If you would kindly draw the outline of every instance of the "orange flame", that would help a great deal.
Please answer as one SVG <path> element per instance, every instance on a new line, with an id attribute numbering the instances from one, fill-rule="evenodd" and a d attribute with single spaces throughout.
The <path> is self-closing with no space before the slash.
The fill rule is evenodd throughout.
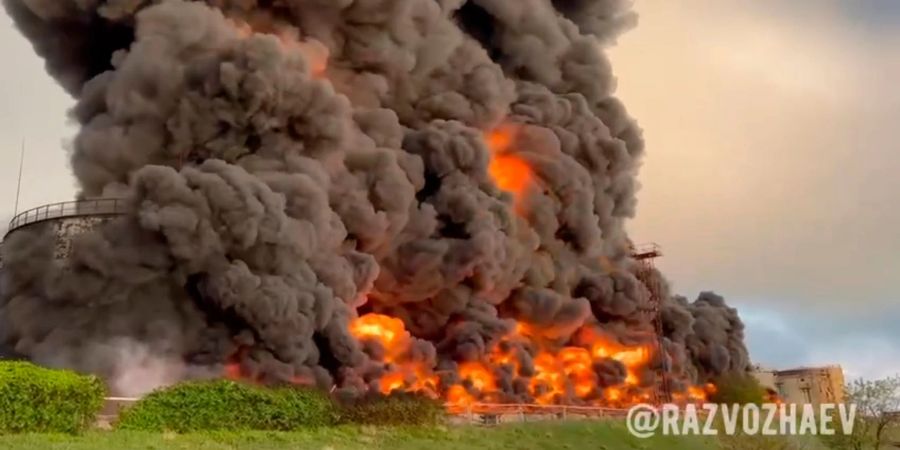
<path id="1" fill-rule="evenodd" d="M 508 401 L 503 395 L 500 376 L 512 378 L 526 388 L 536 404 L 572 403 L 576 404 L 621 407 L 653 401 L 656 387 L 643 384 L 640 375 L 645 372 L 653 357 L 654 346 L 646 344 L 626 345 L 595 327 L 587 326 L 578 331 L 570 346 L 559 347 L 542 339 L 542 328 L 534 324 L 517 322 L 513 330 L 489 348 L 482 361 L 468 361 L 457 364 L 457 382 L 444 384 L 431 364 L 413 357 L 412 346 L 415 339 L 406 329 L 401 319 L 381 314 L 367 314 L 351 321 L 349 331 L 358 341 L 378 344 L 377 356 L 384 365 L 381 376 L 373 381 L 373 388 L 384 394 L 395 392 L 414 392 L 446 400 L 451 411 L 478 403 L 495 403 Z M 619 361 L 626 369 L 626 376 L 618 385 L 602 387 L 594 366 L 605 360 Z M 690 387 L 683 392 L 672 393 L 675 403 L 704 402 L 717 390 L 713 383 Z M 234 380 L 258 382 L 243 371 L 239 362 L 243 349 L 224 366 L 223 377 Z M 311 385 L 315 381 L 298 374 L 289 380 L 294 384 Z M 533 352 L 532 366 L 525 372 L 521 366 Z"/>
<path id="2" fill-rule="evenodd" d="M 349 329 L 350 333 L 360 341 L 375 341 L 384 349 L 383 362 L 390 365 L 390 370 L 379 379 L 379 389 L 384 395 L 396 391 L 420 392 L 433 396 L 437 396 L 439 379 L 423 362 L 408 360 L 407 353 L 411 344 L 411 336 L 406 330 L 402 320 L 385 315 L 375 314 L 368 314 L 351 321 Z"/>
<path id="3" fill-rule="evenodd" d="M 495 378 L 491 371 L 479 362 L 467 362 L 459 365 L 459 374 L 462 379 L 470 382 L 474 389 L 484 393 L 494 392 L 497 390 Z"/>
<path id="4" fill-rule="evenodd" d="M 379 381 L 380 391 L 385 394 L 388 394 L 396 390 L 402 389 L 406 383 L 403 373 L 399 372 L 392 372 L 394 373 L 389 373 L 381 377 Z"/>
<path id="5" fill-rule="evenodd" d="M 625 345 L 591 327 L 584 327 L 578 334 L 574 346 L 554 347 L 540 340 L 540 329 L 533 324 L 517 323 L 513 332 L 494 344 L 482 361 L 466 361 L 458 364 L 457 382 L 444 386 L 432 367 L 422 362 L 409 359 L 408 353 L 413 339 L 400 319 L 378 314 L 367 314 L 351 322 L 350 331 L 359 341 L 375 341 L 384 349 L 385 372 L 377 381 L 377 389 L 385 394 L 397 391 L 417 392 L 446 399 L 451 410 L 480 402 L 495 402 L 503 400 L 497 376 L 502 373 L 525 380 L 525 385 L 536 403 L 547 404 L 573 401 L 604 406 L 621 406 L 650 401 L 654 398 L 654 387 L 643 385 L 639 375 L 646 370 L 653 356 L 653 346 L 647 344 Z M 615 360 L 625 366 L 627 377 L 617 386 L 601 387 L 594 368 L 596 363 L 603 360 Z M 703 401 L 716 390 L 713 384 L 702 386 L 692 386 L 685 392 L 674 395 L 676 401 Z M 535 348 L 537 354 L 533 359 L 533 371 L 523 374 L 517 352 Z"/>
<path id="6" fill-rule="evenodd" d="M 376 314 L 367 314 L 351 322 L 349 331 L 353 336 L 362 341 L 371 340 L 380 343 L 386 352 L 386 362 L 392 362 L 405 351 L 408 343 L 409 336 L 405 329 L 403 322 L 399 319 L 384 315 Z"/>
<path id="7" fill-rule="evenodd" d="M 451 406 L 451 407 L 466 406 L 471 405 L 477 402 L 477 399 L 472 395 L 461 385 L 456 384 L 450 387 L 447 392 L 446 399 Z"/>

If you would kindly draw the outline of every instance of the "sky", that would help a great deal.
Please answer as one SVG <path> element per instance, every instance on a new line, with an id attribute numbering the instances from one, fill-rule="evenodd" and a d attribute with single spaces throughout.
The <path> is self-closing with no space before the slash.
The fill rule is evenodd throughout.
<path id="1" fill-rule="evenodd" d="M 900 2 L 889 0 L 793 0 L 789 2 L 749 2 L 741 0 L 641 0 L 636 3 L 641 17 L 637 28 L 622 37 L 612 54 L 621 98 L 644 128 L 648 151 L 642 170 L 638 214 L 629 229 L 637 241 L 658 241 L 666 255 L 658 263 L 677 291 L 690 297 L 703 290 L 715 290 L 739 308 L 746 325 L 751 358 L 773 368 L 840 363 L 850 377 L 876 377 L 900 372 L 900 294 L 895 286 L 900 274 L 900 208 L 895 208 L 900 190 L 900 130 L 895 122 L 900 115 L 900 58 Z"/>
<path id="2" fill-rule="evenodd" d="M 691 298 L 704 290 L 715 290 L 740 310 L 753 360 L 772 369 L 805 365 L 842 364 L 848 377 L 876 378 L 900 372 L 900 294 L 895 286 L 900 274 L 900 208 L 894 208 L 900 189 L 900 128 L 894 122 L 900 115 L 900 89 L 894 88 L 900 72 L 900 2 L 893 0 L 793 0 L 789 2 L 751 2 L 743 0 L 638 0 L 639 24 L 611 50 L 620 96 L 644 129 L 648 153 L 641 171 L 638 216 L 628 225 L 636 242 L 659 242 L 666 255 L 657 262 L 676 291 Z M 0 75 L 0 234 L 15 208 L 19 153 L 23 140 L 26 147 L 19 210 L 73 198 L 75 185 L 68 169 L 67 147 L 76 130 L 65 116 L 73 101 L 45 74 L 41 62 L 4 14 L 0 14 L 0 55 L 9 63 Z"/>

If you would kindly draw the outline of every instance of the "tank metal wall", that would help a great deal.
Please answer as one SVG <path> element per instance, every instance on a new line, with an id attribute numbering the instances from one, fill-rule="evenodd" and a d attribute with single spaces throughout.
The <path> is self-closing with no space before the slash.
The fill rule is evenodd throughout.
<path id="1" fill-rule="evenodd" d="M 54 245 L 54 258 L 58 260 L 65 260 L 71 254 L 73 237 L 90 231 L 115 216 L 81 216 L 79 217 L 67 217 L 48 220 L 43 222 L 26 225 L 12 231 L 6 236 L 4 240 L 8 238 L 16 233 L 37 227 L 50 227 L 55 240 Z M 0 258 L 0 270 L 2 270 L 4 265 L 2 258 Z"/>

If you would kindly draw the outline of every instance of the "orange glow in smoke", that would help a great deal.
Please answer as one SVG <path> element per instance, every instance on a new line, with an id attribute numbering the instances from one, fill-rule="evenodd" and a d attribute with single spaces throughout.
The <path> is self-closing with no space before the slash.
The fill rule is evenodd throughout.
<path id="1" fill-rule="evenodd" d="M 242 373 L 239 363 L 229 363 L 225 365 L 225 369 L 224 378 L 234 381 L 238 381 L 241 379 Z"/>
<path id="2" fill-rule="evenodd" d="M 493 157 L 489 166 L 489 173 L 499 188 L 515 195 L 521 195 L 531 182 L 531 170 L 527 163 L 515 156 L 509 155 L 497 155 Z"/>
<path id="3" fill-rule="evenodd" d="M 517 202 L 532 183 L 533 177 L 533 171 L 525 160 L 511 152 L 518 128 L 511 125 L 505 125 L 486 133 L 485 140 L 491 154 L 491 158 L 488 168 L 489 175 L 500 189 L 513 194 Z"/>
<path id="4" fill-rule="evenodd" d="M 262 34 L 269 34 L 277 37 L 283 49 L 287 50 L 298 51 L 303 54 L 304 58 L 309 65 L 311 75 L 315 78 L 324 78 L 328 67 L 328 49 L 322 44 L 316 41 L 305 41 L 301 39 L 295 29 L 284 29 L 275 31 L 265 30 L 254 30 L 253 26 L 245 21 L 233 18 L 229 20 L 233 28 L 242 39 L 246 39 L 257 33 Z"/>
<path id="5" fill-rule="evenodd" d="M 291 384 L 301 386 L 314 386 L 316 382 L 312 379 L 307 377 L 299 376 L 295 376 L 290 379 Z"/>
<path id="6" fill-rule="evenodd" d="M 302 53 L 309 66 L 311 75 L 315 78 L 325 78 L 328 66 L 328 49 L 323 45 L 317 42 L 308 42 L 299 40 L 294 36 L 282 32 L 278 37 L 284 48 L 293 49 Z"/>

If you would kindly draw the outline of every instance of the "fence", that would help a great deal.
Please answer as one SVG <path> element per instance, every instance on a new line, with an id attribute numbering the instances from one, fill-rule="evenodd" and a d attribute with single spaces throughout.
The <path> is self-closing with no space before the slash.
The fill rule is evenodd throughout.
<path id="1" fill-rule="evenodd" d="M 45 205 L 31 209 L 17 215 L 11 220 L 7 233 L 19 228 L 32 224 L 49 220 L 69 217 L 90 216 L 117 215 L 125 213 L 128 208 L 128 203 L 125 199 L 111 198 L 63 202 Z"/>
<path id="2" fill-rule="evenodd" d="M 454 423 L 489 425 L 501 423 L 550 420 L 583 419 L 613 419 L 626 417 L 628 409 L 618 408 L 562 405 L 517 404 L 472 403 L 467 405 L 457 404 L 445 404 L 450 417 L 450 421 Z M 106 397 L 102 415 L 107 421 L 114 421 L 115 417 L 125 408 L 134 404 L 140 398 L 126 397 Z"/>
<path id="3" fill-rule="evenodd" d="M 476 403 L 467 405 L 456 405 L 448 404 L 447 409 L 451 417 L 451 422 L 487 425 L 503 423 L 554 420 L 583 419 L 610 419 L 623 418 L 627 415 L 628 409 L 601 407 L 561 405 L 519 404 L 499 404 Z"/>

